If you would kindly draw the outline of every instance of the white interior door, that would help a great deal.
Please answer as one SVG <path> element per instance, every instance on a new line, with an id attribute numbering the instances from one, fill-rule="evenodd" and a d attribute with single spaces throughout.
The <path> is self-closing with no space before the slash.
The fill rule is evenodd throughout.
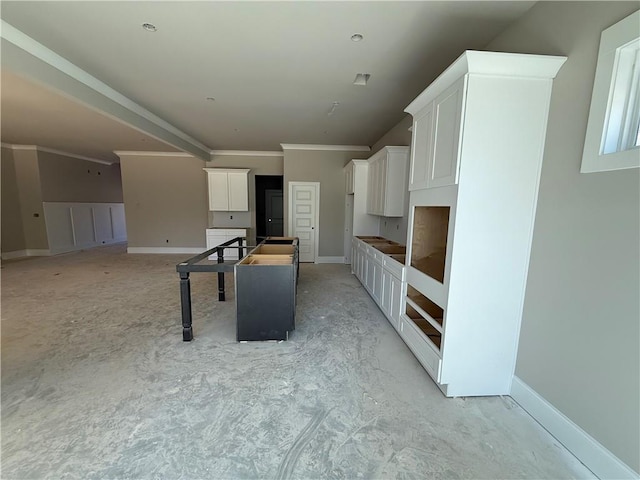
<path id="1" fill-rule="evenodd" d="M 289 182 L 289 235 L 294 236 L 299 238 L 299 262 L 315 262 L 317 255 L 319 230 L 318 225 L 319 221 L 319 190 L 320 186 L 318 182 Z"/>

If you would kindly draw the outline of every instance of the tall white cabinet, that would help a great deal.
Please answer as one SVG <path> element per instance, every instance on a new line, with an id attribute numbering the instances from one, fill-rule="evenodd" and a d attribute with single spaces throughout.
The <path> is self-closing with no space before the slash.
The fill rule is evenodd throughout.
<path id="1" fill-rule="evenodd" d="M 447 397 L 509 394 L 514 372 L 551 92 L 552 80 L 567 57 L 467 51 L 405 109 L 413 116 L 413 132 L 409 178 L 410 204 L 406 270 L 407 285 L 399 322 L 399 333 Z"/>

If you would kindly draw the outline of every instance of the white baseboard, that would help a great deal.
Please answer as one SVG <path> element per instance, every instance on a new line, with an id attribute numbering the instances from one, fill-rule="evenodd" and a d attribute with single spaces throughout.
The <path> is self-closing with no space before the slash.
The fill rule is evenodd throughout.
<path id="1" fill-rule="evenodd" d="M 205 252 L 208 249 L 205 246 L 201 247 L 127 247 L 127 253 L 132 254 L 190 254 L 194 255 Z"/>
<path id="2" fill-rule="evenodd" d="M 7 252 L 2 252 L 1 257 L 3 260 L 7 260 L 32 256 L 49 256 L 53 254 L 47 249 L 26 249 L 22 250 Z"/>
<path id="3" fill-rule="evenodd" d="M 640 475 L 628 466 L 541 396 L 519 378 L 514 375 L 511 393 L 512 398 L 539 423 L 561 443 L 579 460 L 597 476 L 602 479 L 639 479 Z"/>
<path id="4" fill-rule="evenodd" d="M 342 256 L 318 256 L 315 263 L 319 264 L 324 263 L 334 263 L 344 264 L 344 257 Z"/>

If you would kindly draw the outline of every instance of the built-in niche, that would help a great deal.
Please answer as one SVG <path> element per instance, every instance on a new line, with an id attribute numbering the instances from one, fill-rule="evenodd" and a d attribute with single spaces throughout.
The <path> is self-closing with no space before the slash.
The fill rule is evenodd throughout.
<path id="1" fill-rule="evenodd" d="M 406 314 L 412 321 L 427 337 L 439 350 L 441 346 L 443 326 L 444 310 L 409 284 L 407 288 Z"/>
<path id="2" fill-rule="evenodd" d="M 444 276 L 450 207 L 438 207 L 416 206 L 414 210 L 413 230 L 411 256 L 411 266 L 416 269 L 441 283 L 444 281 Z"/>

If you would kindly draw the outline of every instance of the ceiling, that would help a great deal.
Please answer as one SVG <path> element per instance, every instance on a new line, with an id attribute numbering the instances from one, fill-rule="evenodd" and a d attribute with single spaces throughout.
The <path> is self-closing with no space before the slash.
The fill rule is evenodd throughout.
<path id="1" fill-rule="evenodd" d="M 81 69 L 61 74 L 62 59 L 46 66 L 5 39 L 9 28 L 3 24 L 1 105 L 3 142 L 37 145 L 112 160 L 114 150 L 168 151 L 176 148 L 198 154 L 212 150 L 281 150 L 280 143 L 347 145 L 371 145 L 404 117 L 403 108 L 466 49 L 481 49 L 535 3 L 512 1 L 396 2 L 163 2 L 22 2 L 2 1 L 1 19 L 28 36 L 24 42 L 35 40 Z M 367 86 L 352 85 L 357 72 L 371 74 Z M 96 83 L 104 82 L 111 93 L 97 93 Z M 85 72 L 98 79 L 90 89 L 85 78 Z M 158 30 L 150 33 L 141 27 L 146 22 L 154 24 Z M 351 35 L 361 33 L 364 40 L 352 42 Z"/>

